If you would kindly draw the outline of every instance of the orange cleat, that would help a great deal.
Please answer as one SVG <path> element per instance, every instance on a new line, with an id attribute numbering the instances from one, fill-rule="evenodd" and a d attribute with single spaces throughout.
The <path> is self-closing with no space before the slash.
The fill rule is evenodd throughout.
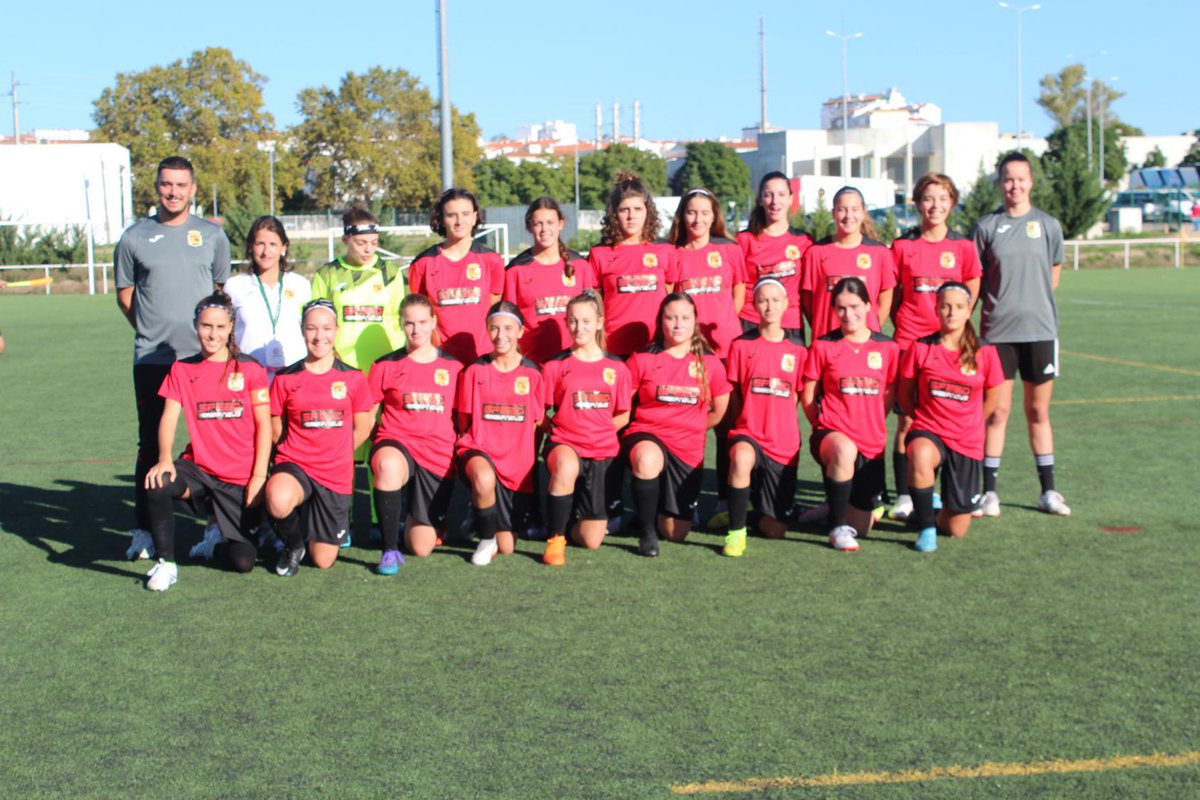
<path id="1" fill-rule="evenodd" d="M 564 535 L 551 536 L 547 541 L 545 551 L 543 557 L 543 561 L 546 565 L 555 566 L 561 566 L 565 565 L 566 539 Z"/>

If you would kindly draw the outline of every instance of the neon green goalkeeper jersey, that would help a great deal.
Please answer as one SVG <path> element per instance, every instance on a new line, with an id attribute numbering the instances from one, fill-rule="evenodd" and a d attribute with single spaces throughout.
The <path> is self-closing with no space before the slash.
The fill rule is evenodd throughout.
<path id="1" fill-rule="evenodd" d="M 338 328 L 334 341 L 335 350 L 342 361 L 366 372 L 376 359 L 404 346 L 405 338 L 399 317 L 399 306 L 407 292 L 399 265 L 385 261 L 376 255 L 370 264 L 359 266 L 348 265 L 341 257 L 319 268 L 312 280 L 313 297 L 330 299 L 338 312 Z"/>

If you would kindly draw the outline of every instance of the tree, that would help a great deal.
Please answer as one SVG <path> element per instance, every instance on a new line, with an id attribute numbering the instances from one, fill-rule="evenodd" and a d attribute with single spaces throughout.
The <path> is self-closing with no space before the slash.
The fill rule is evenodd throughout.
<path id="1" fill-rule="evenodd" d="M 978 175 L 969 193 L 961 199 L 950 220 L 951 227 L 963 235 L 970 236 L 980 218 L 993 212 L 1003 205 L 1003 195 L 995 179 L 995 175 L 986 171 L 981 163 Z"/>
<path id="2" fill-rule="evenodd" d="M 504 157 L 481 160 L 473 169 L 478 199 L 483 206 L 527 205 L 539 197 L 548 195 L 562 203 L 571 203 L 574 199 L 574 186 L 573 163 L 567 159 L 549 159 L 549 163 L 527 160 L 517 164 Z"/>
<path id="3" fill-rule="evenodd" d="M 1148 153 L 1146 159 L 1141 166 L 1143 168 L 1157 168 L 1166 166 L 1166 157 L 1157 145 L 1153 150 Z"/>
<path id="4" fill-rule="evenodd" d="M 750 171 L 748 166 L 733 150 L 718 142 L 693 142 L 686 146 L 687 155 L 683 164 L 673 177 L 670 188 L 675 194 L 680 195 L 691 188 L 704 187 L 711 191 L 723 202 L 733 201 L 739 206 L 744 206 L 750 198 Z"/>
<path id="5" fill-rule="evenodd" d="M 311 193 L 320 206 L 340 207 L 356 201 L 408 208 L 430 207 L 440 192 L 440 135 L 435 121 L 437 108 L 428 90 L 406 71 L 375 66 L 363 74 L 347 72 L 336 90 L 325 87 L 302 89 L 297 101 L 302 119 L 292 132 L 296 140 L 298 154 L 307 170 Z M 474 177 L 470 167 L 480 159 L 479 128 L 473 114 L 463 115 L 452 108 L 452 128 L 455 186 L 474 189 Z"/>
<path id="6" fill-rule="evenodd" d="M 581 204 L 586 209 L 604 209 L 615 176 L 618 171 L 631 171 L 637 173 L 653 195 L 663 195 L 667 192 L 666 162 L 658 155 L 621 144 L 614 144 L 602 151 L 581 159 L 579 168 Z"/>
<path id="7" fill-rule="evenodd" d="M 507 157 L 482 159 L 473 169 L 477 197 L 482 207 L 518 205 L 521 201 L 519 191 L 520 176 L 518 166 Z"/>
<path id="8" fill-rule="evenodd" d="M 1196 137 L 1196 141 L 1191 146 L 1188 152 L 1180 163 L 1183 164 L 1200 164 L 1200 129 L 1197 129 L 1193 132 Z"/>
<path id="9" fill-rule="evenodd" d="M 1037 102 L 1055 122 L 1057 127 L 1064 127 L 1074 123 L 1086 121 L 1088 114 L 1088 91 L 1085 68 L 1083 64 L 1072 64 L 1064 68 L 1058 75 L 1046 74 L 1039 83 L 1041 90 Z M 1091 86 L 1091 115 L 1093 119 L 1102 118 L 1108 123 L 1114 123 L 1119 119 L 1110 106 L 1125 94 L 1098 80 L 1093 80 Z"/>
<path id="10" fill-rule="evenodd" d="M 798 228 L 806 232 L 815 243 L 833 235 L 836 227 L 831 213 L 826 205 L 823 192 L 818 197 L 817 205 L 813 212 L 809 214 L 798 212 L 789 219 L 789 225 L 794 228 Z"/>
<path id="11" fill-rule="evenodd" d="M 1046 179 L 1053 190 L 1035 204 L 1059 220 L 1066 238 L 1076 238 L 1085 234 L 1090 227 L 1102 219 L 1110 203 L 1106 200 L 1103 188 L 1100 184 L 1097 171 L 1088 169 L 1086 142 L 1086 126 L 1074 125 L 1056 129 L 1049 138 L 1050 147 L 1042 159 Z"/>

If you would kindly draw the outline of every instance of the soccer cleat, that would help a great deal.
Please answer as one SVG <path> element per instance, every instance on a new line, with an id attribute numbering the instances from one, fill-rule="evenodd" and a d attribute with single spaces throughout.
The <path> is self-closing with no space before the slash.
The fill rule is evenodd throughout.
<path id="1" fill-rule="evenodd" d="M 214 523 L 207 526 L 204 531 L 202 540 L 192 547 L 189 551 L 189 556 L 194 559 L 212 560 L 215 546 L 221 542 L 221 533 L 218 524 Z"/>
<path id="2" fill-rule="evenodd" d="M 486 566 L 490 564 L 493 559 L 498 553 L 498 545 L 495 537 L 487 539 L 481 540 L 471 558 L 471 563 L 476 566 Z"/>
<path id="3" fill-rule="evenodd" d="M 659 540 L 656 532 L 650 532 L 641 536 L 639 540 L 638 551 L 640 555 L 647 557 L 658 557 L 660 553 L 659 548 Z"/>
<path id="4" fill-rule="evenodd" d="M 293 550 L 287 550 L 282 554 L 276 566 L 276 574 L 282 577 L 293 577 L 298 574 L 302 562 L 306 554 L 306 548 L 302 543 L 299 547 Z"/>
<path id="5" fill-rule="evenodd" d="M 829 543 L 834 549 L 844 552 L 856 552 L 860 549 L 855 529 L 851 526 L 842 524 L 829 533 Z"/>
<path id="6" fill-rule="evenodd" d="M 555 566 L 561 566 L 565 565 L 566 557 L 566 538 L 563 534 L 550 537 L 547 541 L 543 557 L 543 561 L 546 565 Z"/>
<path id="7" fill-rule="evenodd" d="M 937 550 L 937 535 L 936 528 L 932 527 L 928 527 L 921 531 L 914 545 L 914 549 L 920 552 L 933 552 Z"/>
<path id="8" fill-rule="evenodd" d="M 713 531 L 728 527 L 729 523 L 728 505 L 726 501 L 719 501 L 717 505 L 715 513 L 709 518 L 705 526 L 706 530 Z"/>
<path id="9" fill-rule="evenodd" d="M 905 521 L 913 514 L 913 504 L 911 496 L 907 494 L 902 494 L 897 497 L 896 502 L 887 514 L 891 519 L 899 521 Z"/>
<path id="10" fill-rule="evenodd" d="M 984 493 L 977 507 L 971 512 L 971 516 L 975 518 L 986 517 L 999 517 L 1001 512 L 1000 503 L 997 493 L 993 491 L 989 491 Z"/>
<path id="11" fill-rule="evenodd" d="M 152 535 L 149 531 L 138 528 L 130 530 L 132 541 L 125 553 L 127 560 L 142 560 L 154 558 L 156 551 Z"/>
<path id="12" fill-rule="evenodd" d="M 377 570 L 378 575 L 393 576 L 398 574 L 399 567 L 405 563 L 402 553 L 398 550 L 385 550 L 382 555 Z"/>
<path id="13" fill-rule="evenodd" d="M 146 588 L 152 591 L 165 592 L 177 581 L 177 565 L 173 562 L 168 562 L 160 558 L 147 574 Z"/>
<path id="14" fill-rule="evenodd" d="M 744 530 L 737 532 L 729 531 L 725 538 L 722 552 L 724 556 L 733 557 L 740 557 L 745 553 L 747 542 L 747 535 Z"/>
<path id="15" fill-rule="evenodd" d="M 879 522 L 885 514 L 887 509 L 884 505 L 878 505 L 871 512 L 873 524 Z"/>
<path id="16" fill-rule="evenodd" d="M 1037 507 L 1039 511 L 1053 515 L 1068 516 L 1072 515 L 1070 507 L 1066 505 L 1064 499 L 1061 494 L 1053 490 L 1043 492 L 1039 499 Z"/>

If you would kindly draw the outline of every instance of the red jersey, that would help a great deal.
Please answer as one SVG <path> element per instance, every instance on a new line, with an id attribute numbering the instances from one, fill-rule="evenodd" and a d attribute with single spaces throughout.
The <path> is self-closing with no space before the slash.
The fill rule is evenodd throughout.
<path id="1" fill-rule="evenodd" d="M 901 349 L 906 350 L 915 339 L 938 332 L 941 326 L 936 311 L 936 294 L 941 285 L 949 281 L 963 282 L 982 277 L 981 264 L 974 241 L 951 232 L 941 242 L 931 242 L 921 237 L 919 232 L 915 231 L 893 241 L 892 250 L 896 274 L 896 287 L 901 299 L 893 320 L 895 331 L 894 337 Z"/>
<path id="2" fill-rule="evenodd" d="M 572 342 L 566 326 L 566 311 L 569 300 L 584 290 L 595 286 L 591 267 L 579 254 L 572 252 L 568 254 L 575 273 L 570 278 L 565 274 L 563 260 L 548 265 L 540 263 L 534 259 L 532 250 L 526 250 L 514 258 L 506 268 L 503 297 L 517 306 L 525 322 L 525 332 L 519 343 L 520 353 L 541 365 L 571 346 Z"/>
<path id="3" fill-rule="evenodd" d="M 905 352 L 900 369 L 899 377 L 917 380 L 918 394 L 916 413 L 913 420 L 913 428 L 936 434 L 949 449 L 975 460 L 984 458 L 985 420 L 983 414 L 984 393 L 1005 381 L 1000 361 L 994 346 L 982 345 L 975 353 L 976 368 L 970 371 L 959 363 L 960 352 L 947 350 L 941 343 L 941 333 L 916 339 Z"/>
<path id="4" fill-rule="evenodd" d="M 255 453 L 255 422 L 252 408 L 269 403 L 267 374 L 261 365 L 250 356 L 238 355 L 236 363 L 209 361 L 198 355 L 175 361 L 159 392 L 159 396 L 180 403 L 186 421 L 190 440 L 182 456 L 221 481 L 244 486 L 251 476 Z"/>
<path id="5" fill-rule="evenodd" d="M 846 341 L 839 329 L 813 341 L 804 370 L 804 381 L 817 381 L 820 410 L 815 430 L 837 431 L 851 438 L 864 458 L 873 459 L 884 451 L 887 439 L 886 417 L 891 409 L 883 404 L 886 388 L 895 383 L 898 372 L 898 347 L 892 339 L 880 333 L 873 333 L 868 341 L 859 345 Z"/>
<path id="6" fill-rule="evenodd" d="M 569 445 L 580 458 L 602 459 L 615 457 L 620 449 L 613 418 L 630 410 L 632 397 L 630 370 L 619 358 L 608 355 L 594 362 L 583 361 L 567 351 L 543 364 L 544 405 L 555 410 L 550 437 L 551 442 Z"/>
<path id="7" fill-rule="evenodd" d="M 368 376 L 368 383 L 373 403 L 382 403 L 380 419 L 375 434 L 375 442 L 391 439 L 402 443 L 419 466 L 437 475 L 448 478 L 453 472 L 452 454 L 456 436 L 453 414 L 459 377 L 463 369 L 462 364 L 439 350 L 435 358 L 428 363 L 419 363 L 413 360 L 404 348 L 376 360 Z"/>
<path id="8" fill-rule="evenodd" d="M 491 458 L 498 480 L 512 491 L 532 492 L 534 488 L 533 477 L 535 466 L 535 428 L 543 418 L 543 392 L 541 371 L 533 361 L 523 357 L 517 368 L 509 372 L 502 372 L 493 365 L 493 356 L 489 354 L 467 366 L 460 380 L 457 405 L 460 415 L 469 415 L 469 428 L 459 438 L 456 451 L 459 456 L 470 450 L 482 451 Z"/>
<path id="9" fill-rule="evenodd" d="M 304 360 L 277 371 L 270 392 L 272 416 L 283 418 L 283 435 L 276 447 L 275 463 L 296 463 L 314 481 L 337 493 L 350 494 L 353 489 L 353 414 L 372 411 L 373 404 L 365 375 L 337 359 L 323 375 L 306 370 Z"/>
<path id="10" fill-rule="evenodd" d="M 768 341 L 756 330 L 737 339 L 731 344 L 728 362 L 729 379 L 739 390 L 741 410 L 729 434 L 747 436 L 759 444 L 765 455 L 780 464 L 790 465 L 797 464 L 801 438 L 797 406 L 800 390 L 800 381 L 808 351 L 803 345 L 786 337 L 780 342 Z"/>
<path id="11" fill-rule="evenodd" d="M 731 240 L 717 237 L 711 240 L 705 247 L 696 249 L 681 247 L 676 249 L 679 279 L 677 290 L 689 295 L 696 304 L 699 328 L 719 357 L 723 359 L 727 356 L 729 344 L 743 332 L 738 317 L 733 307 L 733 288 L 746 283 L 745 266 L 740 248 Z"/>
<path id="12" fill-rule="evenodd" d="M 687 464 L 697 467 L 703 464 L 708 414 L 711 398 L 727 395 L 731 389 L 723 363 L 713 355 L 704 355 L 703 360 L 708 392 L 700 385 L 698 364 L 690 354 L 678 359 L 655 345 L 648 350 L 634 354 L 628 361 L 636 403 L 633 420 L 626 430 L 626 436 L 636 433 L 649 433 L 655 435 L 671 453 Z"/>
<path id="13" fill-rule="evenodd" d="M 858 277 L 865 283 L 871 303 L 867 325 L 874 331 L 879 332 L 878 297 L 880 292 L 895 287 L 896 277 L 891 251 L 879 242 L 865 238 L 859 246 L 852 248 L 838 247 L 831 238 L 823 240 L 808 250 L 805 256 L 803 290 L 811 293 L 813 340 L 841 327 L 831 304 L 833 287 L 844 277 Z"/>
<path id="14" fill-rule="evenodd" d="M 800 304 L 803 256 L 812 245 L 811 237 L 797 229 L 790 229 L 782 236 L 752 235 L 748 230 L 740 232 L 736 238 L 743 254 L 745 266 L 745 281 L 747 285 L 747 300 L 740 313 L 740 318 L 755 325 L 759 325 L 759 316 L 750 296 L 753 287 L 760 279 L 773 278 L 780 281 L 785 288 L 789 304 L 782 321 L 782 326 L 788 329 L 803 330 L 803 322 Z"/>
<path id="15" fill-rule="evenodd" d="M 668 243 L 648 243 L 644 244 L 593 247 L 588 255 L 595 283 L 603 295 L 605 310 L 605 329 L 608 349 L 615 355 L 626 356 L 645 348 L 653 337 L 659 306 L 668 293 L 667 286 L 678 284 L 678 268 L 676 264 L 674 246 Z"/>
<path id="16" fill-rule="evenodd" d="M 493 349 L 486 329 L 486 315 L 491 304 L 490 295 L 502 295 L 504 284 L 504 265 L 501 256 L 475 240 L 466 256 L 458 261 L 449 260 L 439 245 L 427 249 L 414 259 L 409 272 L 409 288 L 411 292 L 425 295 L 435 307 L 437 315 L 437 327 L 442 349 L 466 365 Z"/>

